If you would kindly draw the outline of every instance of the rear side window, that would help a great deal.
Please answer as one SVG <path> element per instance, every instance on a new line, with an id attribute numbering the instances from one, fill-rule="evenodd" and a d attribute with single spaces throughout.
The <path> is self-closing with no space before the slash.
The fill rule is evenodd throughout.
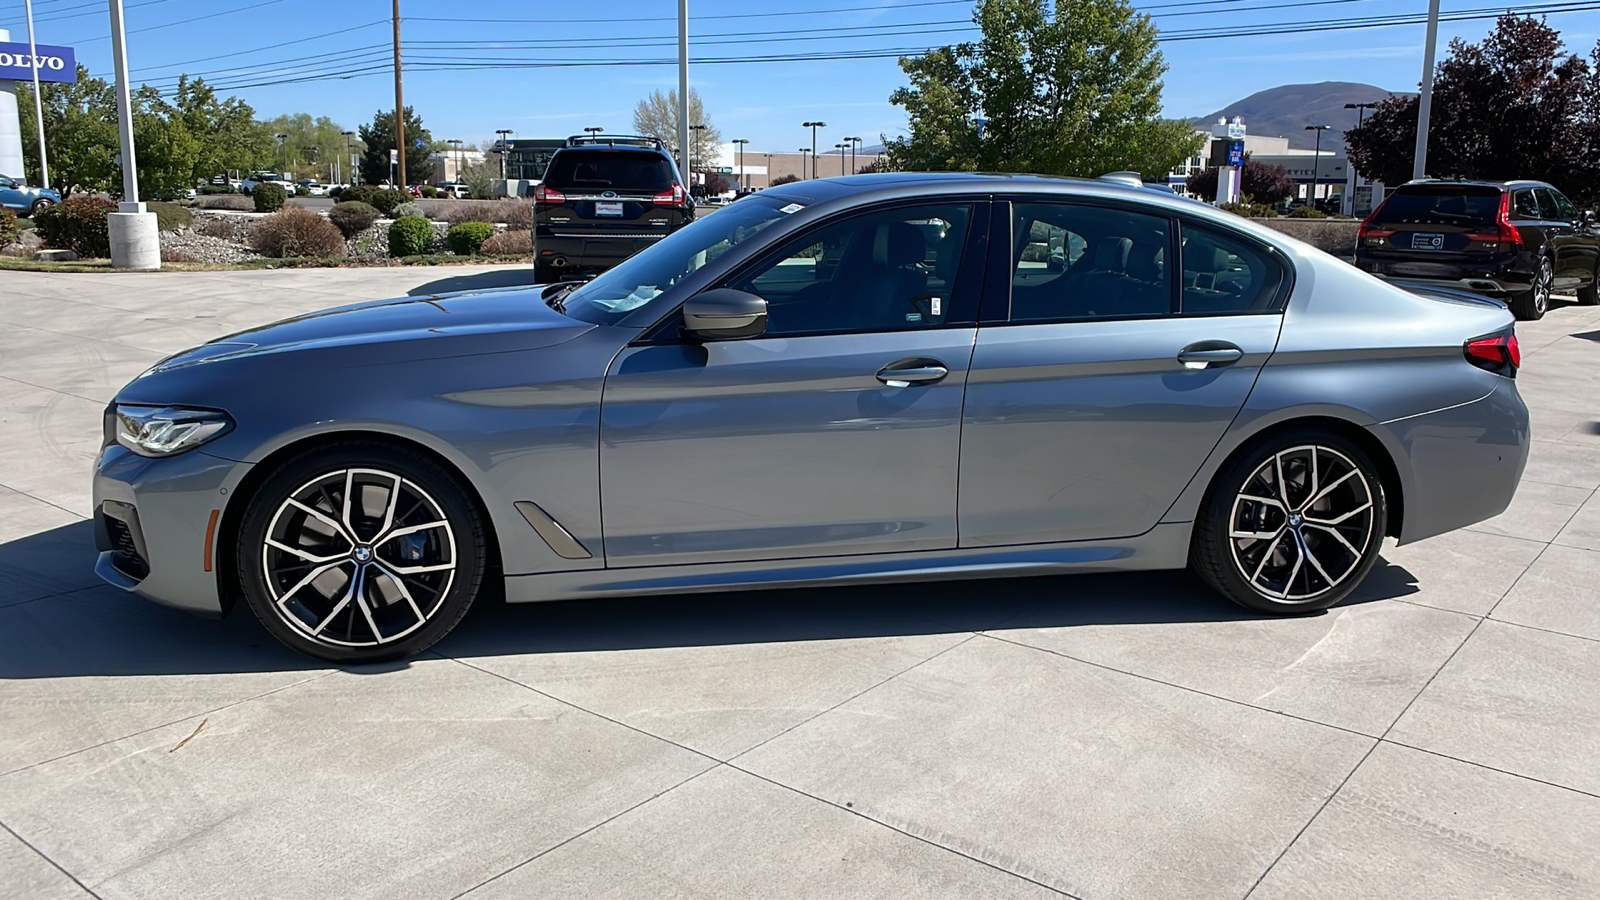
<path id="1" fill-rule="evenodd" d="M 1186 316 L 1234 315 L 1275 311 L 1286 273 L 1283 264 L 1265 250 L 1222 231 L 1183 223 L 1181 229 L 1183 284 L 1181 313 Z"/>
<path id="2" fill-rule="evenodd" d="M 1476 186 L 1427 185 L 1400 188 L 1386 199 L 1375 219 L 1384 223 L 1478 224 L 1493 223 L 1497 218 L 1502 194 L 1497 188 Z"/>
<path id="3" fill-rule="evenodd" d="M 1172 313 L 1172 276 L 1167 258 L 1170 245 L 1169 219 L 1127 210 L 1066 203 L 1013 203 L 1013 260 L 1010 323 L 1044 323 L 1100 318 L 1157 317 Z"/>
<path id="4" fill-rule="evenodd" d="M 1533 190 L 1518 190 L 1513 193 L 1512 204 L 1513 214 L 1520 218 L 1536 219 L 1541 218 L 1541 211 Z"/>
<path id="5" fill-rule="evenodd" d="M 564 150 L 554 156 L 546 173 L 545 183 L 552 187 L 633 193 L 658 193 L 671 190 L 674 182 L 672 166 L 666 158 L 656 154 L 600 149 L 587 150 Z"/>

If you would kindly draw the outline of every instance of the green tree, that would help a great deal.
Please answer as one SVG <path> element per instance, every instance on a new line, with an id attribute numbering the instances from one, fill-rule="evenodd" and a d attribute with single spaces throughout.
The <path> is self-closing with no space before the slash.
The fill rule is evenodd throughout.
<path id="1" fill-rule="evenodd" d="M 1116 170 L 1138 171 L 1148 179 L 1160 179 L 1198 149 L 1202 140 L 1190 124 L 1160 117 L 1165 62 L 1157 46 L 1157 30 L 1147 15 L 1137 13 L 1125 0 L 1055 0 L 1053 13 L 1045 0 L 979 0 L 973 16 L 983 35 L 979 42 L 943 47 L 924 56 L 900 60 L 911 84 L 892 93 L 890 102 L 905 108 L 911 121 L 909 137 L 887 141 L 887 167 L 902 170 L 1024 171 L 1045 174 L 1093 176 Z"/>
<path id="2" fill-rule="evenodd" d="M 389 151 L 395 148 L 394 117 L 393 111 L 378 110 L 370 124 L 361 126 L 359 132 L 364 148 L 362 160 L 362 180 L 369 184 L 382 184 L 390 181 Z M 407 145 L 405 156 L 407 178 L 414 183 L 420 183 L 433 173 L 433 168 L 428 158 L 434 139 L 412 107 L 404 107 L 404 126 Z"/>
<path id="3" fill-rule="evenodd" d="M 341 161 L 339 168 L 341 175 L 348 176 L 347 146 L 342 127 L 327 116 L 313 118 L 305 113 L 278 116 L 264 123 L 263 133 L 272 141 L 276 135 L 286 135 L 280 147 L 274 144 L 271 166 L 274 170 L 290 172 L 295 180 L 310 178 L 332 180 L 334 176 L 334 161 Z M 407 136 L 409 141 L 411 136 L 410 125 L 408 121 Z M 408 175 L 410 159 L 408 155 Z"/>
<path id="4" fill-rule="evenodd" d="M 141 199 L 173 199 L 194 185 L 196 166 L 200 157 L 200 142 L 189 130 L 178 110 L 154 88 L 143 85 L 134 95 L 134 138 Z"/>
<path id="5" fill-rule="evenodd" d="M 104 79 L 91 78 L 86 67 L 79 64 L 76 83 L 42 83 L 41 93 L 52 183 L 67 197 L 75 191 L 111 191 L 119 177 L 114 161 L 118 143 L 114 92 Z M 37 130 L 31 84 L 20 81 L 17 85 L 17 104 L 19 110 L 27 181 L 39 184 Z"/>
<path id="6" fill-rule="evenodd" d="M 1250 154 L 1246 154 L 1241 169 L 1241 195 L 1251 198 L 1256 203 L 1270 205 L 1286 199 L 1296 191 L 1297 185 L 1289 175 L 1285 167 L 1254 160 Z M 1213 165 L 1189 174 L 1186 184 L 1186 191 L 1208 201 L 1215 201 L 1218 182 L 1218 169 Z"/>
<path id="7" fill-rule="evenodd" d="M 657 90 L 637 103 L 633 118 L 634 131 L 638 134 L 659 138 L 668 148 L 676 147 L 680 140 L 677 90 Z M 706 129 L 691 130 L 692 161 L 696 167 L 719 164 L 721 134 L 706 114 L 703 103 L 697 91 L 689 88 L 689 116 L 691 125 L 705 125 Z"/>
<path id="8" fill-rule="evenodd" d="M 252 106 L 234 97 L 219 100 L 214 89 L 199 78 L 191 80 L 186 76 L 180 76 L 173 104 L 186 129 L 199 143 L 193 181 L 201 181 L 233 171 L 246 172 L 271 164 L 273 150 L 272 133 L 256 118 Z"/>

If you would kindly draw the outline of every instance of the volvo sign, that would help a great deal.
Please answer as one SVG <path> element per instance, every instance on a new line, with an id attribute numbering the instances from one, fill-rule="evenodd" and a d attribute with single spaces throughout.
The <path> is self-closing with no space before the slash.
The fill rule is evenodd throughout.
<path id="1" fill-rule="evenodd" d="M 29 44 L 0 42 L 0 81 L 32 82 L 36 68 L 40 82 L 72 83 L 77 80 L 75 55 L 73 48 L 37 44 L 37 56 L 30 52 Z"/>

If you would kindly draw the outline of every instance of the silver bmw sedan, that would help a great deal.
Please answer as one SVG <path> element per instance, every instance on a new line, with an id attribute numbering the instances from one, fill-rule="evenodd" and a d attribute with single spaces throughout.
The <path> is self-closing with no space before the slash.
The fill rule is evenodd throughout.
<path id="1" fill-rule="evenodd" d="M 327 310 L 229 336 L 164 360 L 123 389 L 108 410 L 94 485 L 100 576 L 130 592 L 192 612 L 220 615 L 241 600 L 286 645 L 323 659 L 358 663 L 413 655 L 447 635 L 493 578 L 512 602 L 769 587 L 1188 567 L 1223 596 L 1263 614 L 1300 614 L 1333 606 L 1374 566 L 1384 535 L 1412 542 L 1494 516 L 1508 506 L 1528 456 L 1528 413 L 1514 382 L 1520 359 L 1511 313 L 1492 299 L 1405 292 L 1273 230 L 1181 198 L 1114 183 L 1019 176 L 896 174 L 801 182 L 747 197 L 681 230 L 590 282 L 373 302 Z"/>

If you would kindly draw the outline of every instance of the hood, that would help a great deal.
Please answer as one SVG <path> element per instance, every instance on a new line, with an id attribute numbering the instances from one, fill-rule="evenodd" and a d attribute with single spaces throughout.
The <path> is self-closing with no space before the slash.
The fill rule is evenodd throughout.
<path id="1" fill-rule="evenodd" d="M 475 294 L 435 295 L 367 302 L 315 312 L 232 334 L 163 360 L 145 374 L 165 372 L 206 363 L 292 351 L 384 345 L 385 355 L 424 359 L 533 349 L 563 342 L 595 327 L 552 310 L 541 297 L 542 289 L 518 289 Z"/>

